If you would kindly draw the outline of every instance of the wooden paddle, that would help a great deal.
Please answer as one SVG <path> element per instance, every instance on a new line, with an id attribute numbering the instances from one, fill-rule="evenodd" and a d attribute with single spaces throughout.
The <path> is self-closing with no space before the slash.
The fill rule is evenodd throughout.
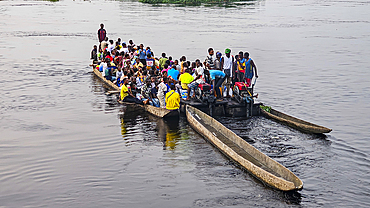
<path id="1" fill-rule="evenodd" d="M 118 94 L 121 92 L 119 91 L 109 91 L 104 94 L 109 95 L 114 94 Z"/>

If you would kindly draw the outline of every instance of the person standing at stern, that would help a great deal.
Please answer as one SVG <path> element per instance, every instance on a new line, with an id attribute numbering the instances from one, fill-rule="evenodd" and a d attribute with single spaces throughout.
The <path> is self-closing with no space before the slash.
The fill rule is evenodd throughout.
<path id="1" fill-rule="evenodd" d="M 100 24 L 100 28 L 101 27 L 98 31 L 98 39 L 100 44 L 99 45 L 99 50 L 101 46 L 100 46 L 102 41 L 104 41 L 106 37 L 106 30 L 104 28 L 104 24 Z"/>

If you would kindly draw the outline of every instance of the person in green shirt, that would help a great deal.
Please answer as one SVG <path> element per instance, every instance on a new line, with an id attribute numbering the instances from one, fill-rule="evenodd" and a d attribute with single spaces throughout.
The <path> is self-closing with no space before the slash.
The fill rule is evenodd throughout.
<path id="1" fill-rule="evenodd" d="M 159 60 L 159 65 L 161 70 L 164 69 L 164 65 L 168 59 L 166 56 L 166 53 L 162 53 L 162 56 Z"/>

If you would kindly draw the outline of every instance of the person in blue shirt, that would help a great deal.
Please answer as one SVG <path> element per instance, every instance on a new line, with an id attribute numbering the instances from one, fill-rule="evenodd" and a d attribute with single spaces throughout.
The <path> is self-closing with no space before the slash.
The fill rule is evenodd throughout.
<path id="1" fill-rule="evenodd" d="M 140 44 L 140 49 L 138 51 L 139 58 L 142 64 L 145 65 L 146 65 L 146 50 L 144 48 L 143 44 Z"/>
<path id="2" fill-rule="evenodd" d="M 244 54 L 245 65 L 246 67 L 245 74 L 245 78 L 248 85 L 251 86 L 251 81 L 254 76 L 254 74 L 257 79 L 258 77 L 257 72 L 257 68 L 255 64 L 251 58 L 249 58 L 249 54 L 250 53 L 246 52 Z"/>
<path id="3" fill-rule="evenodd" d="M 152 57 L 150 53 L 148 54 L 147 55 L 146 61 L 147 69 L 148 70 L 156 70 L 156 65 L 154 57 Z"/>
<path id="4" fill-rule="evenodd" d="M 178 70 L 176 69 L 176 65 L 173 65 L 171 69 L 169 70 L 168 71 L 167 76 L 172 78 L 173 80 L 178 81 L 179 74 L 180 74 Z"/>
<path id="5" fill-rule="evenodd" d="M 226 78 L 226 77 L 225 73 L 219 70 L 205 70 L 205 74 L 210 76 L 211 80 L 211 83 L 213 87 L 213 89 L 214 91 L 215 89 L 218 100 L 216 101 L 221 101 L 223 100 L 220 88 L 222 84 Z"/>

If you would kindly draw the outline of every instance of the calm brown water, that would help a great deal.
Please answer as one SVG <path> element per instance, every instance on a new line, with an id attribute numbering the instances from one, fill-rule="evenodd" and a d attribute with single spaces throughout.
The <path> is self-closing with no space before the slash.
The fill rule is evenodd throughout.
<path id="1" fill-rule="evenodd" d="M 370 207 L 370 164 L 369 160 L 370 110 L 370 61 L 370 32 L 370 1 L 294 1 L 255 1 L 232 7 L 190 7 L 154 6 L 128 1 L 61 1 L 56 3 L 41 1 L 0 1 L 0 153 L 0 207 L 257 207 Z M 109 38 L 130 40 L 151 46 L 156 54 L 164 52 L 176 58 L 185 55 L 191 60 L 205 57 L 208 46 L 222 51 L 229 46 L 234 53 L 248 50 L 257 65 L 259 73 L 256 89 L 262 102 L 284 112 L 333 129 L 332 133 L 322 137 L 304 134 L 269 120 L 257 117 L 249 120 L 224 118 L 218 119 L 257 148 L 287 167 L 304 182 L 304 189 L 296 193 L 283 193 L 267 187 L 236 166 L 189 127 L 184 117 L 177 122 L 166 122 L 138 112 L 122 117 L 123 110 L 112 97 L 104 95 L 105 90 L 90 72 L 89 52 L 97 40 L 96 32 L 101 22 L 105 23 Z"/>

